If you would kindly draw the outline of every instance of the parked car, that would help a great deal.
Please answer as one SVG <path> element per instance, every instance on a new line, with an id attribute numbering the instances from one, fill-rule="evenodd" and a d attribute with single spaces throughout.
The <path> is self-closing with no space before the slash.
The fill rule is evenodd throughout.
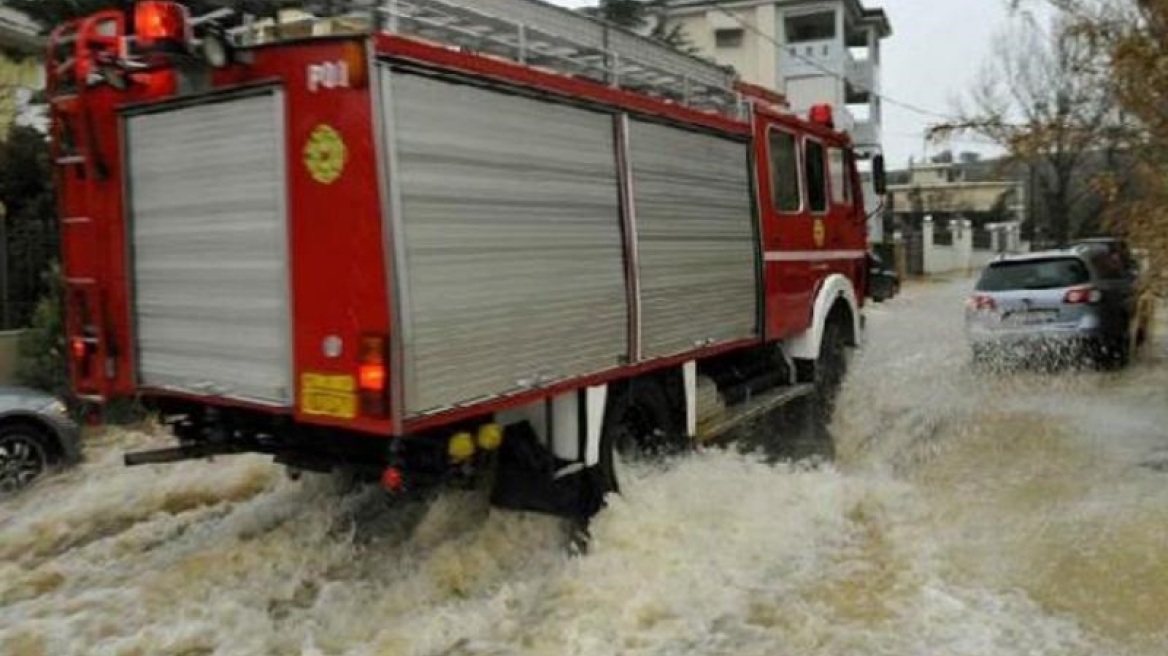
<path id="1" fill-rule="evenodd" d="M 882 302 L 890 299 L 899 294 L 901 281 L 896 271 L 889 266 L 875 253 L 869 252 L 867 261 L 868 267 L 868 296 L 876 302 Z"/>
<path id="2" fill-rule="evenodd" d="M 0 387 L 0 496 L 9 495 L 26 487 L 53 468 L 76 463 L 81 459 L 79 428 L 71 418 L 64 402 L 44 392 L 18 387 Z"/>
<path id="3" fill-rule="evenodd" d="M 1101 364 L 1123 365 L 1130 354 L 1130 326 L 1135 307 L 1134 280 L 1115 264 L 1108 251 L 1101 249 L 1069 249 L 1002 258 L 988 265 L 982 272 L 966 310 L 966 330 L 975 361 L 983 361 L 996 356 L 1029 356 L 1037 353 L 1062 358 L 1088 357 Z"/>
<path id="4" fill-rule="evenodd" d="M 1114 237 L 1096 237 L 1077 240 L 1070 243 L 1069 248 L 1091 255 L 1096 254 L 1106 254 L 1108 261 L 1103 264 L 1112 269 L 1117 269 L 1134 278 L 1140 275 L 1140 264 L 1125 240 Z"/>

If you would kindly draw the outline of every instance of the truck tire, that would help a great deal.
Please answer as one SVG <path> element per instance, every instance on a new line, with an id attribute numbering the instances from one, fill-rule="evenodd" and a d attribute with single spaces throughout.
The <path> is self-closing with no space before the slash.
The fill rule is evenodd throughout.
<path id="1" fill-rule="evenodd" d="M 830 320 L 825 324 L 819 358 L 814 361 L 797 361 L 800 381 L 814 383 L 815 389 L 814 399 L 821 418 L 826 421 L 830 420 L 840 388 L 846 375 L 848 366 L 847 345 L 842 324 L 837 320 Z"/>
<path id="2" fill-rule="evenodd" d="M 601 437 L 599 467 L 603 491 L 620 493 L 619 473 L 620 461 L 639 461 L 662 458 L 679 453 L 688 445 L 678 411 L 674 408 L 661 384 L 653 379 L 633 382 L 609 401 Z"/>

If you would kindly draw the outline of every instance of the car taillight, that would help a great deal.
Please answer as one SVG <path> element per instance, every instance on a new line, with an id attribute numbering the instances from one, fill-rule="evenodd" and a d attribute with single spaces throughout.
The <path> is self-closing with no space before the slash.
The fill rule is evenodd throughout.
<path id="1" fill-rule="evenodd" d="M 979 311 L 992 311 L 996 309 L 996 303 L 991 296 L 983 294 L 976 294 L 971 297 L 967 303 L 967 306 L 971 309 Z"/>
<path id="2" fill-rule="evenodd" d="M 1077 287 L 1068 290 L 1063 298 L 1065 304 L 1092 304 L 1099 303 L 1102 299 L 1102 292 L 1096 288 L 1090 287 Z"/>
<path id="3" fill-rule="evenodd" d="M 359 402 L 362 415 L 377 418 L 386 418 L 389 414 L 387 356 L 388 358 L 387 339 L 379 335 L 366 335 L 361 338 L 359 351 L 358 374 Z"/>

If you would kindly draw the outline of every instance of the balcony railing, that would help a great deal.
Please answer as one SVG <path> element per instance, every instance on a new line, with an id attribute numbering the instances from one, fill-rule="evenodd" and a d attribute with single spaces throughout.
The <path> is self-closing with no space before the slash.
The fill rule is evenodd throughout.
<path id="1" fill-rule="evenodd" d="M 880 94 L 880 86 L 879 67 L 870 59 L 856 59 L 848 52 L 845 66 L 847 79 L 857 92 Z"/>
<path id="2" fill-rule="evenodd" d="M 881 144 L 882 140 L 881 130 L 879 125 L 870 121 L 865 120 L 855 122 L 850 132 L 853 138 L 853 142 L 860 148 L 877 146 Z"/>
<path id="3" fill-rule="evenodd" d="M 820 75 L 831 75 L 845 78 L 858 90 L 880 93 L 879 67 L 870 59 L 857 59 L 838 39 L 792 43 L 785 45 L 783 51 L 782 73 L 786 78 Z"/>
<path id="4" fill-rule="evenodd" d="M 791 43 L 784 46 L 784 56 L 782 66 L 784 77 L 797 77 L 815 75 L 825 75 L 829 70 L 832 75 L 844 75 L 846 71 L 845 66 L 845 58 L 848 54 L 842 43 L 836 40 L 822 40 Z"/>

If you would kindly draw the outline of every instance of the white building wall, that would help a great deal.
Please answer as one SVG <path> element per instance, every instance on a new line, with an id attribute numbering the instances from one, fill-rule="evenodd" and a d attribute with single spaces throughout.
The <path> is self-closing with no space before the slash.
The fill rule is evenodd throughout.
<path id="1" fill-rule="evenodd" d="M 669 18 L 670 25 L 680 25 L 687 40 L 701 53 L 714 59 L 722 64 L 733 66 L 746 82 L 782 92 L 781 81 L 779 74 L 779 53 L 775 41 L 778 41 L 775 4 L 763 4 L 755 7 L 729 8 L 676 15 Z M 717 48 L 715 33 L 721 30 L 741 30 L 743 34 L 742 46 Z"/>
<path id="2" fill-rule="evenodd" d="M 971 274 L 976 273 L 1003 253 L 1029 252 L 1029 244 L 1022 242 L 1018 239 L 1018 224 L 1004 224 L 990 228 L 993 233 L 993 245 L 987 249 L 974 249 L 973 244 L 973 231 L 971 222 L 967 220 L 951 220 L 948 225 L 953 238 L 953 245 L 938 245 L 934 243 L 934 221 L 930 218 L 926 218 L 922 225 L 923 241 L 923 267 L 925 275 L 952 274 Z"/>
<path id="3" fill-rule="evenodd" d="M 807 113 L 812 105 L 816 104 L 829 103 L 838 108 L 842 103 L 843 88 L 830 77 L 822 76 L 787 78 L 786 83 L 786 93 L 793 111 L 802 115 Z"/>
<path id="4" fill-rule="evenodd" d="M 775 90 L 787 96 L 794 112 L 804 115 L 813 104 L 830 103 L 835 107 L 837 126 L 852 133 L 858 146 L 865 148 L 880 144 L 882 112 L 878 95 L 872 94 L 866 106 L 858 109 L 856 116 L 846 101 L 847 79 L 855 88 L 879 91 L 880 37 L 875 28 L 850 25 L 847 18 L 848 6 L 845 0 L 825 0 L 813 4 L 778 0 L 742 0 L 741 4 L 682 6 L 674 8 L 667 19 L 669 25 L 680 25 L 689 41 L 702 54 L 735 68 L 747 82 Z M 787 18 L 832 13 L 835 26 L 835 36 L 818 40 L 789 42 L 787 32 Z M 868 30 L 867 57 L 856 58 L 846 46 L 849 26 L 853 30 Z M 743 30 L 742 44 L 735 47 L 718 47 L 714 32 L 720 29 Z"/>

